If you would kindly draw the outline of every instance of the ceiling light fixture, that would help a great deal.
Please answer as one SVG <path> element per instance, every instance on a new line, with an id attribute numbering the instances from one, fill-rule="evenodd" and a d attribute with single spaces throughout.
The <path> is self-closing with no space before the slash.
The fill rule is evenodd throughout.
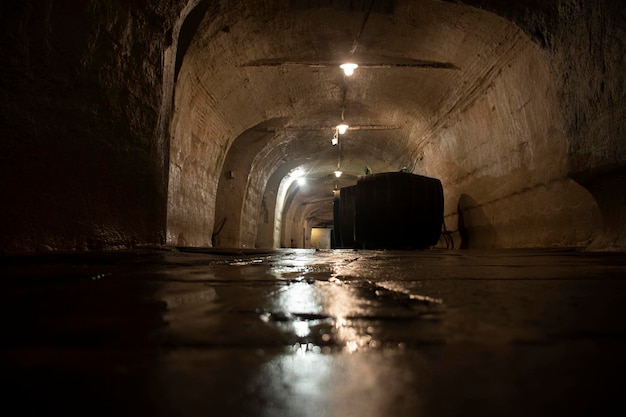
<path id="1" fill-rule="evenodd" d="M 339 134 L 345 134 L 345 133 L 349 127 L 349 126 L 345 124 L 341 124 L 337 126 L 336 127 L 336 128 Z"/>
<path id="2" fill-rule="evenodd" d="M 334 171 L 334 173 L 337 178 L 341 177 L 342 173 L 342 171 L 341 170 L 338 170 Z"/>
<path id="3" fill-rule="evenodd" d="M 358 68 L 358 64 L 352 63 L 347 63 L 340 65 L 340 68 L 343 69 L 345 75 L 348 76 L 354 75 L 353 74 L 355 69 Z"/>
<path id="4" fill-rule="evenodd" d="M 331 142 L 332 146 L 336 146 L 338 143 L 338 131 L 336 130 L 331 140 Z"/>

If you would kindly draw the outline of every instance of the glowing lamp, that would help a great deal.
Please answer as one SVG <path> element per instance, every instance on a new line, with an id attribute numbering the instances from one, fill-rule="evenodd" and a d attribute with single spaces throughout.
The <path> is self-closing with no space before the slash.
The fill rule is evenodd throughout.
<path id="1" fill-rule="evenodd" d="M 350 76 L 353 75 L 355 69 L 358 68 L 358 65 L 354 63 L 347 63 L 340 65 L 340 68 L 343 69 L 344 73 L 346 76 Z"/>

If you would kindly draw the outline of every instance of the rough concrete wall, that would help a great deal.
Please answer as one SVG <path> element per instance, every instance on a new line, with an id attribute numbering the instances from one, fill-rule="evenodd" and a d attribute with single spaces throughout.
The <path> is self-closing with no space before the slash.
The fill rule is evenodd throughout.
<path id="1" fill-rule="evenodd" d="M 557 84 L 561 89 L 560 96 L 568 139 L 569 167 L 570 173 L 585 182 L 585 176 L 600 175 L 617 170 L 623 170 L 626 163 L 626 73 L 626 6 L 623 1 L 599 1 L 595 2 L 561 2 L 558 11 L 560 32 L 548 35 L 547 47 L 551 52 L 551 60 Z"/>
<path id="2" fill-rule="evenodd" d="M 283 135 L 275 135 L 255 156 L 250 166 L 250 172 L 244 190 L 244 197 L 237 208 L 241 207 L 241 226 L 238 244 L 243 247 L 252 247 L 256 246 L 259 218 L 262 213 L 263 198 L 266 193 L 268 180 L 275 174 L 279 177 L 284 177 L 288 171 L 288 167 L 298 163 L 299 159 L 290 154 L 284 145 L 288 139 Z M 271 201 L 272 213 L 267 213 L 268 221 L 274 218 L 276 201 Z M 273 195 L 277 195 L 279 188 L 275 188 Z"/>
<path id="3" fill-rule="evenodd" d="M 294 198 L 285 214 L 284 227 L 281 241 L 285 247 L 309 248 L 310 239 L 307 238 L 306 231 L 310 230 L 308 223 L 304 217 L 306 206 L 300 204 L 297 198 Z M 291 242 L 293 242 L 293 246 L 291 246 Z"/>
<path id="4" fill-rule="evenodd" d="M 564 130 L 567 146 L 569 176 L 589 190 L 596 200 L 602 215 L 602 230 L 595 237 L 589 249 L 620 250 L 626 249 L 626 218 L 623 214 L 626 202 L 626 103 L 626 8 L 623 1 L 603 0 L 560 0 L 553 2 L 526 0 L 514 3 L 497 0 L 470 0 L 464 2 L 483 7 L 510 19 L 525 31 L 548 54 L 551 73 L 555 81 L 558 103 L 564 123 Z"/>
<path id="5" fill-rule="evenodd" d="M 568 141 L 569 168 L 570 176 L 591 191 L 599 206 L 603 221 L 603 229 L 592 244 L 590 249 L 611 249 L 624 250 L 626 246 L 626 145 L 626 7 L 623 1 L 606 1 L 592 2 L 561 2 L 558 11 L 560 30 L 547 36 L 547 47 L 552 53 L 552 64 L 561 92 L 560 96 Z"/>
<path id="6" fill-rule="evenodd" d="M 523 0 L 513 3 L 500 0 L 467 0 L 463 3 L 485 8 L 509 19 L 520 27 L 538 45 L 544 49 L 557 90 L 557 97 L 563 118 L 569 157 L 568 168 L 571 175 L 584 181 L 598 175 L 622 170 L 626 162 L 626 121 L 624 117 L 626 107 L 626 44 L 626 8 L 623 1 L 605 0 L 561 0 L 546 2 L 535 0 Z"/>
<path id="7" fill-rule="evenodd" d="M 303 237 L 302 228 L 307 226 L 303 221 L 302 214 L 305 208 L 299 191 L 300 185 L 294 184 L 290 189 L 290 191 L 285 199 L 282 217 L 280 235 L 280 247 L 294 247 L 303 248 Z"/>
<path id="8" fill-rule="evenodd" d="M 436 139 L 424 148 L 422 167 L 431 175 L 441 179 L 445 193 L 445 209 L 447 230 L 458 233 L 455 246 L 475 248 L 512 247 L 564 247 L 583 246 L 589 243 L 598 226 L 599 219 L 596 205 L 591 195 L 567 176 L 567 146 L 557 105 L 557 96 L 544 54 L 534 45 L 521 40 L 511 56 L 503 55 L 497 66 L 497 76 L 480 85 L 476 100 L 446 120 Z"/>
<path id="9" fill-rule="evenodd" d="M 257 227 L 257 234 L 255 244 L 256 248 L 273 248 L 273 239 L 274 217 L 276 201 L 276 191 L 277 187 L 270 187 L 270 182 L 268 182 L 268 187 L 266 187 L 263 197 L 261 211 L 258 218 Z"/>
<path id="10" fill-rule="evenodd" d="M 167 243 L 185 246 L 211 246 L 215 207 L 215 199 L 219 176 L 229 143 L 226 131 L 230 131 L 227 122 L 215 115 L 202 88 L 197 88 L 199 84 L 195 72 L 182 72 L 179 77 L 176 88 L 175 108 L 172 120 L 171 147 L 168 196 Z"/>
<path id="11" fill-rule="evenodd" d="M 234 141 L 229 150 L 222 168 L 216 199 L 216 207 L 213 245 L 217 247 L 254 247 L 256 232 L 254 227 L 256 224 L 264 186 L 265 182 L 254 163 L 268 142 L 272 139 L 273 133 L 265 130 L 263 126 L 255 126 L 242 134 Z M 270 170 L 277 164 L 271 163 L 264 166 L 265 170 Z"/>
<path id="12" fill-rule="evenodd" d="M 171 147 L 168 195 L 167 242 L 174 245 L 193 246 L 210 246 L 215 220 L 216 198 L 220 175 L 228 150 L 237 136 L 250 127 L 264 121 L 267 116 L 264 105 L 255 100 L 263 95 L 242 87 L 242 72 L 233 74 L 232 70 L 246 52 L 241 49 L 248 39 L 233 39 L 228 28 L 233 14 L 237 14 L 237 8 L 228 8 L 221 10 L 210 8 L 198 34 L 189 47 L 187 55 L 183 61 L 176 86 L 175 106 L 171 124 Z M 225 60 L 218 63 L 213 59 L 217 56 Z"/>
<path id="13" fill-rule="evenodd" d="M 4 2 L 0 6 L 3 67 L 0 79 L 0 125 L 3 131 L 0 146 L 0 187 L 3 191 L 3 203 L 0 208 L 0 251 L 10 253 L 62 250 L 107 249 L 162 243 L 164 239 L 168 150 L 161 123 L 163 51 L 172 42 L 171 31 L 180 5 L 164 1 L 149 4 L 143 1 L 26 1 Z"/>

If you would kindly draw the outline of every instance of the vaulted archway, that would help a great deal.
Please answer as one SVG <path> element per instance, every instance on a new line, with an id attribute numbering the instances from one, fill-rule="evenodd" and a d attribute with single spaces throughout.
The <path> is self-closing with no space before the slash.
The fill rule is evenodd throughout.
<path id="1" fill-rule="evenodd" d="M 396 171 L 405 166 L 410 172 L 441 178 L 445 192 L 445 223 L 460 245 L 458 204 L 463 195 L 471 196 L 477 207 L 465 207 L 464 228 L 473 229 L 474 242 L 481 244 L 480 230 L 496 229 L 495 247 L 582 245 L 590 241 L 599 221 L 596 204 L 588 192 L 568 178 L 567 145 L 554 82 L 546 55 L 519 27 L 494 14 L 459 4 L 397 1 L 369 12 L 365 7 L 333 7 L 278 5 L 265 8 L 243 3 L 232 9 L 209 8 L 188 49 L 179 74 L 172 127 L 170 188 L 169 227 L 172 244 L 208 245 L 217 227 L 222 227 L 218 246 L 251 247 L 269 240 L 258 237 L 262 209 L 268 211 L 268 199 L 276 198 L 280 181 L 292 170 L 300 166 L 315 183 L 325 182 L 326 191 L 289 200 L 295 204 L 329 204 L 338 152 L 330 144 L 334 126 L 343 121 L 353 126 L 342 140 L 342 170 L 355 179 L 367 165 L 378 171 Z M 291 217 L 284 226 L 302 230 L 303 210 L 285 208 Z M 362 65 L 352 77 L 344 76 L 337 65 L 348 58 Z M 470 210 L 483 210 L 487 224 L 467 224 Z M 585 218 L 584 225 L 574 228 L 565 225 L 562 217 Z M 281 230 L 281 245 L 289 245 L 289 231 Z"/>

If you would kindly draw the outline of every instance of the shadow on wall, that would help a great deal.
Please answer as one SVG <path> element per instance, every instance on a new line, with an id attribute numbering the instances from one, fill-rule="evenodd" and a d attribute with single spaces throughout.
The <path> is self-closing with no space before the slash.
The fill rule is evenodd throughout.
<path id="1" fill-rule="evenodd" d="M 474 199 L 464 193 L 459 199 L 458 208 L 458 229 L 461 239 L 460 249 L 490 248 L 494 248 L 496 240 L 496 232 L 494 227 L 489 220 L 482 208 L 478 205 Z"/>

